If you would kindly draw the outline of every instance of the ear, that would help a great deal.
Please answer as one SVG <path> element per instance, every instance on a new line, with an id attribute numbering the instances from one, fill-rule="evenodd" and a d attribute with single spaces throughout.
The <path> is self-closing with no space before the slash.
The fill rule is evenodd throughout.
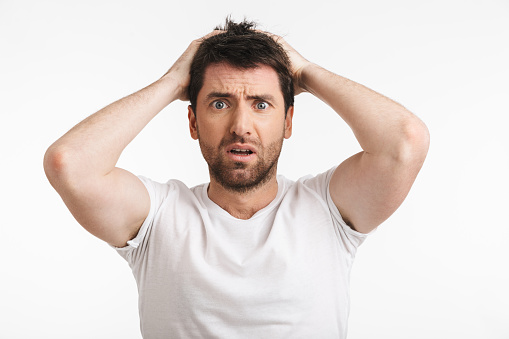
<path id="1" fill-rule="evenodd" d="M 191 137 L 195 140 L 199 139 L 198 138 L 198 133 L 197 128 L 196 117 L 190 104 L 188 107 L 188 113 L 189 125 Z"/>
<path id="2" fill-rule="evenodd" d="M 292 122 L 294 110 L 294 106 L 290 106 L 288 109 L 285 119 L 285 132 L 284 136 L 287 140 L 292 134 Z"/>

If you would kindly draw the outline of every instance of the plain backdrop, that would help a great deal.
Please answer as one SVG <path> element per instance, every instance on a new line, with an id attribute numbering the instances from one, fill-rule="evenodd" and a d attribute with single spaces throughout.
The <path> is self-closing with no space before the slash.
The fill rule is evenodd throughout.
<path id="1" fill-rule="evenodd" d="M 507 218 L 509 181 L 509 103 L 509 3 L 505 0 L 462 1 L 442 0 L 420 1 L 374 0 L 352 1 L 155 1 L 0 1 L 0 212 L 0 338 L 140 338 L 136 284 L 127 263 L 107 245 L 80 228 L 44 175 L 42 160 L 46 148 L 75 124 L 106 105 L 155 81 L 168 69 L 193 40 L 209 32 L 229 14 L 237 20 L 247 17 L 260 23 L 261 28 L 283 36 L 304 57 L 332 71 L 363 84 L 401 103 L 427 123 L 432 138 L 428 157 L 405 203 L 359 248 L 351 279 L 351 308 L 348 339 L 509 338 L 509 222 Z M 208 171 L 196 141 L 189 138 L 186 102 L 175 102 L 161 112 L 126 149 L 117 166 L 162 182 L 175 177 L 191 186 L 208 181 Z M 278 172 L 292 179 L 325 171 L 361 149 L 347 125 L 327 106 L 308 93 L 296 97 L 293 138 L 285 141 Z"/>

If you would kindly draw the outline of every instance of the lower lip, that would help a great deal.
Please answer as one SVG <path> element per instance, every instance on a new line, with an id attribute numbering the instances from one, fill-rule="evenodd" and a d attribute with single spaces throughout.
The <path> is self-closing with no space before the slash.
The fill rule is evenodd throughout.
<path id="1" fill-rule="evenodd" d="M 227 153 L 227 157 L 232 160 L 238 162 L 246 162 L 250 161 L 254 158 L 256 153 L 252 153 L 247 155 L 239 155 L 229 152 L 225 152 Z"/>

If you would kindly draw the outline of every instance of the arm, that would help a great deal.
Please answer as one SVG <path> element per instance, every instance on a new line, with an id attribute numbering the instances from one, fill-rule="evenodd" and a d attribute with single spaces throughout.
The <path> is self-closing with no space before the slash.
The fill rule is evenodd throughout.
<path id="1" fill-rule="evenodd" d="M 125 246 L 127 241 L 135 236 L 149 212 L 150 200 L 143 183 L 131 173 L 115 166 L 123 150 L 148 123 L 154 117 L 166 106 L 177 99 L 186 100 L 189 81 L 189 69 L 191 61 L 201 41 L 199 39 L 192 42 L 184 53 L 164 76 L 145 88 L 113 103 L 82 121 L 49 147 L 44 158 L 44 168 L 49 181 L 61 197 L 77 221 L 88 231 L 99 238 L 115 246 Z"/>
<path id="2" fill-rule="evenodd" d="M 425 159 L 429 145 L 429 133 L 423 122 L 399 104 L 359 84 L 328 71 L 306 60 L 285 42 L 281 40 L 291 59 L 296 86 L 296 93 L 308 91 L 329 105 L 349 125 L 361 146 L 363 151 L 349 158 L 339 165 L 332 176 L 329 188 L 332 199 L 347 223 L 356 230 L 362 233 L 368 233 L 389 217 L 401 204 L 407 195 Z"/>

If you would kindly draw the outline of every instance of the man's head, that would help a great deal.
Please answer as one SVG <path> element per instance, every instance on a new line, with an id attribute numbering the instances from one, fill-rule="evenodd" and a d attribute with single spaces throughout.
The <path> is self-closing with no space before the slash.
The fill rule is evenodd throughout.
<path id="1" fill-rule="evenodd" d="M 271 36 L 254 30 L 254 24 L 246 22 L 236 24 L 227 19 L 226 26 L 217 28 L 226 32 L 213 35 L 201 42 L 191 65 L 191 78 L 189 88 L 189 96 L 191 103 L 188 116 L 191 136 L 199 141 L 203 156 L 208 164 L 211 177 L 211 186 L 218 184 L 227 190 L 243 193 L 262 187 L 267 183 L 274 183 L 277 170 L 277 163 L 284 139 L 291 136 L 292 126 L 294 90 L 289 58 L 283 48 Z"/>
<path id="2" fill-rule="evenodd" d="M 193 59 L 190 72 L 191 78 L 188 90 L 191 104 L 194 114 L 196 114 L 196 103 L 199 92 L 203 85 L 204 75 L 208 65 L 226 63 L 236 68 L 243 69 L 255 68 L 264 65 L 271 67 L 278 75 L 280 88 L 285 102 L 285 114 L 294 102 L 294 90 L 289 58 L 281 45 L 268 35 L 256 30 L 254 22 L 246 22 L 236 23 L 227 18 L 226 22 L 224 27 L 215 27 L 226 32 L 206 38 L 201 44 Z"/>
<path id="3" fill-rule="evenodd" d="M 242 193 L 261 187 L 275 177 L 279 155 L 281 151 L 284 138 L 290 138 L 292 131 L 293 106 L 284 112 L 284 98 L 279 88 L 278 75 L 271 67 L 264 65 L 255 68 L 241 69 L 223 63 L 210 65 L 205 72 L 203 86 L 199 94 L 196 106 L 198 113 L 194 114 L 191 108 L 188 113 L 191 136 L 199 141 L 201 151 L 209 167 L 211 181 L 229 190 Z"/>

